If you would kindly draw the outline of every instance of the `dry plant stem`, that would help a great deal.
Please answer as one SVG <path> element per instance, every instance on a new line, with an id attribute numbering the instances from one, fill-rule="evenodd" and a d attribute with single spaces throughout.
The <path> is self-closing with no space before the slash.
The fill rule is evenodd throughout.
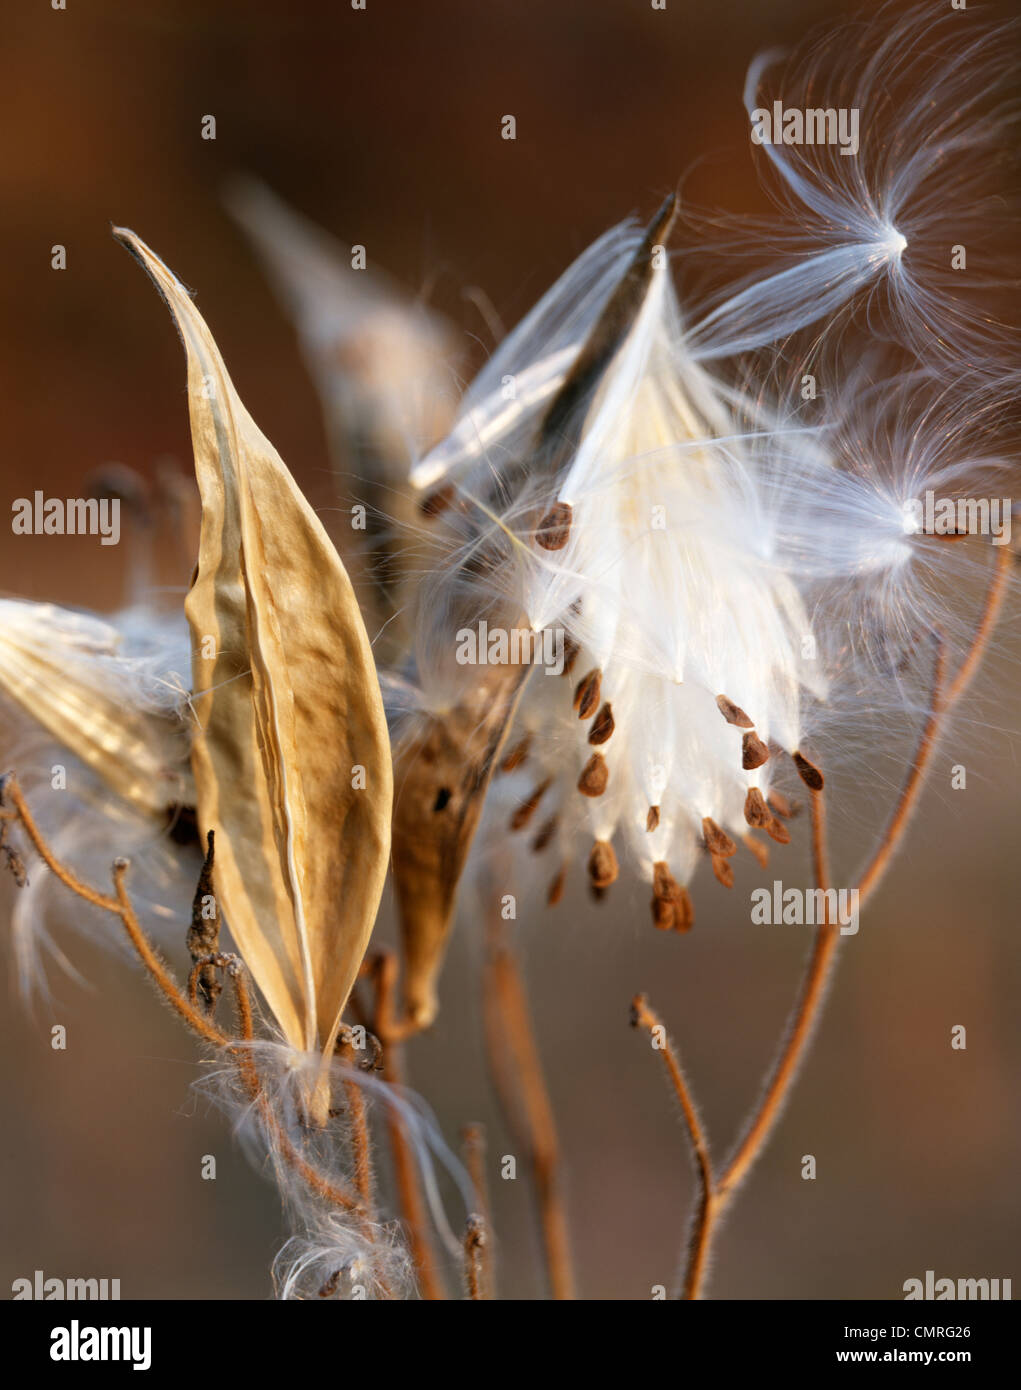
<path id="1" fill-rule="evenodd" d="M 128 896 L 124 879 L 128 865 L 124 860 L 117 860 L 113 870 L 116 897 L 100 893 L 79 879 L 55 858 L 35 822 L 14 777 L 9 775 L 2 783 L 2 795 L 10 800 L 15 814 L 40 857 L 59 881 L 80 898 L 114 915 L 120 919 L 137 954 L 160 992 L 174 1011 L 203 1040 L 217 1047 L 229 1050 L 237 1061 L 245 1088 L 256 1103 L 283 1159 L 317 1195 L 327 1202 L 349 1211 L 359 1210 L 359 1202 L 354 1196 L 322 1175 L 303 1158 L 280 1126 L 264 1093 L 248 1048 L 235 1046 L 236 1041 L 217 1027 L 183 995 L 145 936 Z M 246 987 L 240 973 L 235 973 L 234 979 L 243 1039 L 247 1041 L 252 1038 L 252 1015 Z"/>
<path id="2" fill-rule="evenodd" d="M 486 960 L 484 970 L 484 1014 L 487 1051 L 500 1104 L 509 1125 L 527 1151 L 535 1188 L 550 1289 L 554 1300 L 571 1300 L 576 1296 L 560 1171 L 560 1153 L 554 1117 L 532 1028 L 523 980 L 501 919 L 494 910 L 487 925 Z"/>
<path id="3" fill-rule="evenodd" d="M 463 1152 L 465 1164 L 475 1190 L 479 1214 L 482 1220 L 484 1231 L 488 1234 L 491 1230 L 491 1209 L 485 1171 L 486 1143 L 484 1130 L 480 1124 L 468 1124 L 462 1129 Z M 480 1266 L 481 1298 L 492 1299 L 495 1291 L 495 1282 L 491 1244 L 489 1240 L 483 1240 L 480 1251 Z"/>
<path id="4" fill-rule="evenodd" d="M 929 715 L 919 741 L 914 758 L 896 805 L 876 851 L 859 879 L 859 908 L 878 885 L 890 863 L 916 805 L 928 764 L 935 749 L 943 716 L 965 687 L 971 675 L 962 683 L 960 678 L 966 667 L 973 673 L 977 666 L 974 654 L 982 649 L 973 645 L 950 692 L 944 696 L 946 657 L 944 644 L 939 640 L 937 647 Z"/>
<path id="5" fill-rule="evenodd" d="M 387 1107 L 386 1125 L 391 1148 L 399 1205 L 422 1297 L 426 1301 L 444 1301 L 446 1293 L 438 1273 L 437 1258 L 428 1234 L 429 1226 L 427 1214 L 419 1183 L 415 1159 L 402 1119 L 392 1107 Z M 395 1005 L 398 969 L 397 957 L 392 952 L 382 952 L 371 963 L 376 992 L 373 1019 L 373 1031 L 383 1045 L 383 1076 L 390 1085 L 401 1088 L 405 1083 L 405 1071 L 401 1039 L 404 1033 L 397 1021 Z"/>
<path id="6" fill-rule="evenodd" d="M 715 1190 L 711 1158 L 706 1137 L 676 1052 L 659 1017 L 642 995 L 637 995 L 632 1004 L 632 1024 L 647 1031 L 652 1042 L 657 1040 L 657 1029 L 662 1042 L 659 1048 L 670 1083 L 680 1104 L 699 1173 L 700 1185 L 699 1203 L 695 1213 L 681 1299 L 696 1298 L 708 1255 L 715 1205 L 718 1199 Z"/>
<path id="7" fill-rule="evenodd" d="M 486 1226 L 482 1216 L 473 1215 L 468 1218 L 463 1245 L 465 1278 L 469 1300 L 480 1301 L 487 1297 L 485 1290 L 484 1255 L 487 1244 Z"/>
<path id="8" fill-rule="evenodd" d="M 1000 613 L 1008 591 L 1010 572 L 1015 558 L 1008 547 L 1002 546 L 997 548 L 992 579 L 988 587 L 982 613 L 968 653 L 957 672 L 947 693 L 946 708 L 950 708 L 963 693 L 974 677 Z"/>
<path id="9" fill-rule="evenodd" d="M 702 1201 L 696 1219 L 683 1297 L 696 1298 L 716 1220 L 761 1153 L 790 1089 L 821 1010 L 840 938 L 838 926 L 825 921 L 818 929 L 785 1043 L 760 1101 L 731 1160 L 713 1190 Z M 983 612 L 967 654 L 949 688 L 945 689 L 946 657 L 944 641 L 937 639 L 928 715 L 898 801 L 880 843 L 859 881 L 859 908 L 877 887 L 902 838 L 917 803 L 927 769 L 936 748 L 943 718 L 967 687 L 978 668 L 1007 591 L 1010 556 L 999 555 L 987 593 Z M 812 851 L 815 887 L 825 890 L 830 886 L 824 797 L 820 791 L 811 793 Z"/>
<path id="10" fill-rule="evenodd" d="M 366 1212 L 371 1215 L 374 1206 L 371 1152 L 365 1101 L 362 1089 L 354 1078 L 343 1080 L 343 1086 L 351 1132 L 351 1138 L 354 1166 L 355 1186 Z M 346 1041 L 340 1041 L 337 1050 L 338 1054 L 352 1071 L 357 1065 L 354 1049 Z"/>

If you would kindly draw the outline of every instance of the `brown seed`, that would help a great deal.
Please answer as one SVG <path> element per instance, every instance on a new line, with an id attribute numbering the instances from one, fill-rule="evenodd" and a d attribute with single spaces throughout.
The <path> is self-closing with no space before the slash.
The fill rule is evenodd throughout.
<path id="1" fill-rule="evenodd" d="M 714 875 L 723 886 L 729 888 L 733 887 L 734 879 L 734 871 L 728 859 L 718 854 L 712 854 L 711 859 Z"/>
<path id="2" fill-rule="evenodd" d="M 660 807 L 658 806 L 649 806 L 646 821 L 646 831 L 650 833 L 657 829 L 660 822 Z"/>
<path id="3" fill-rule="evenodd" d="M 561 867 L 551 882 L 547 892 L 547 904 L 550 906 L 556 906 L 561 900 L 564 893 L 566 874 L 566 867 Z"/>
<path id="4" fill-rule="evenodd" d="M 760 867 L 764 869 L 768 866 L 769 858 L 769 851 L 767 846 L 752 834 L 748 833 L 743 837 L 743 842 L 756 859 Z"/>
<path id="5" fill-rule="evenodd" d="M 455 491 L 453 484 L 447 484 L 432 491 L 422 498 L 419 505 L 420 512 L 424 517 L 433 518 L 443 513 L 450 505 L 454 497 Z"/>
<path id="6" fill-rule="evenodd" d="M 550 785 L 551 779 L 546 779 L 534 789 L 529 798 L 514 811 L 510 821 L 510 831 L 517 831 L 523 829 L 531 820 L 544 794 Z"/>
<path id="7" fill-rule="evenodd" d="M 677 883 L 665 862 L 659 861 L 653 865 L 653 897 L 650 904 L 654 923 L 661 930 L 675 930 L 683 932 L 689 930 L 694 920 L 694 913 L 689 894 L 685 888 Z"/>
<path id="8" fill-rule="evenodd" d="M 608 783 L 609 771 L 604 758 L 600 753 L 593 753 L 583 769 L 578 780 L 578 790 L 588 797 L 597 797 L 603 794 Z"/>
<path id="9" fill-rule="evenodd" d="M 753 723 L 744 710 L 726 696 L 721 694 L 716 697 L 716 702 L 721 713 L 728 723 L 743 729 L 753 729 Z"/>
<path id="10" fill-rule="evenodd" d="M 593 845 L 588 861 L 588 871 L 591 883 L 597 889 L 606 889 L 616 880 L 619 874 L 617 857 L 610 842 L 597 840 Z"/>
<path id="11" fill-rule="evenodd" d="M 769 806 L 777 815 L 786 818 L 790 818 L 797 814 L 799 809 L 798 805 L 789 801 L 787 797 L 777 790 L 771 790 L 767 798 Z"/>
<path id="12" fill-rule="evenodd" d="M 821 791 L 824 785 L 824 780 L 822 772 L 800 752 L 794 751 L 792 757 L 798 772 L 804 783 L 813 791 Z"/>
<path id="13" fill-rule="evenodd" d="M 604 702 L 590 729 L 588 736 L 589 745 L 601 745 L 608 741 L 615 729 L 615 723 L 610 702 Z"/>
<path id="14" fill-rule="evenodd" d="M 554 814 L 540 828 L 531 844 L 532 851 L 538 853 L 544 851 L 551 841 L 556 831 L 559 819 Z"/>
<path id="15" fill-rule="evenodd" d="M 769 758 L 769 751 L 767 746 L 754 731 L 744 733 L 742 741 L 742 767 L 746 770 L 753 770 L 763 765 Z"/>
<path id="16" fill-rule="evenodd" d="M 771 818 L 768 807 L 760 789 L 751 786 L 746 796 L 744 811 L 745 818 L 748 824 L 753 827 L 765 827 Z"/>
<path id="17" fill-rule="evenodd" d="M 786 828 L 780 820 L 772 816 L 765 826 L 767 834 L 776 842 L 780 844 L 788 844 L 790 841 L 790 835 Z"/>
<path id="18" fill-rule="evenodd" d="M 569 636 L 565 636 L 564 655 L 564 664 L 561 676 L 569 677 L 572 673 L 576 660 L 581 648 L 579 643 Z"/>
<path id="19" fill-rule="evenodd" d="M 506 773 L 516 770 L 527 758 L 532 739 L 531 733 L 526 733 L 508 752 L 500 764 L 500 771 Z"/>
<path id="20" fill-rule="evenodd" d="M 562 550 L 568 542 L 573 515 L 571 505 L 558 500 L 543 517 L 534 534 L 537 544 L 549 551 Z"/>
<path id="21" fill-rule="evenodd" d="M 650 903 L 654 926 L 661 930 L 674 930 L 676 923 L 676 911 L 675 904 L 670 899 L 658 897 L 654 895 Z"/>
<path id="22" fill-rule="evenodd" d="M 713 855 L 725 858 L 732 856 L 736 852 L 737 844 L 709 817 L 704 817 L 702 821 L 702 829 L 706 847 Z"/>
<path id="23" fill-rule="evenodd" d="M 599 704 L 601 687 L 601 673 L 599 669 L 595 668 L 582 678 L 575 689 L 573 701 L 573 708 L 577 711 L 579 719 L 588 719 L 594 714 Z"/>

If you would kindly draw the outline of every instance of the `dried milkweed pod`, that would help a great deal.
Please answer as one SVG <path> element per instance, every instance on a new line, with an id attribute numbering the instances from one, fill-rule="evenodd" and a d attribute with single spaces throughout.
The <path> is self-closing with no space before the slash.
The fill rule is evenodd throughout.
<path id="1" fill-rule="evenodd" d="M 187 354 L 192 438 L 202 506 L 199 561 L 185 607 L 192 637 L 195 717 L 192 757 L 200 829 L 215 833 L 217 892 L 232 934 L 290 1046 L 303 1052 L 322 1052 L 325 1069 L 375 918 L 388 860 L 392 782 L 388 735 L 370 647 L 351 584 L 331 542 L 279 456 L 248 414 L 233 386 L 212 336 L 187 293 L 163 263 L 130 231 L 115 233 L 149 272 L 176 320 Z M 309 1099 L 310 1111 L 320 1119 L 326 1103 L 324 1084 Z"/>

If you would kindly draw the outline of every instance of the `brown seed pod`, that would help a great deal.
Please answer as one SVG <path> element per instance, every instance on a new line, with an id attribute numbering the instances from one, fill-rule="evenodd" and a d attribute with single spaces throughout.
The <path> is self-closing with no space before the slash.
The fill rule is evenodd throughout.
<path id="1" fill-rule="evenodd" d="M 568 678 L 572 673 L 578 655 L 581 649 L 580 644 L 575 640 L 569 636 L 565 635 L 564 654 L 564 663 L 561 675 Z"/>
<path id="2" fill-rule="evenodd" d="M 562 549 L 568 544 L 573 515 L 571 505 L 558 500 L 544 515 L 534 533 L 534 538 L 537 544 L 548 551 L 557 551 Z"/>
<path id="3" fill-rule="evenodd" d="M 812 762 L 796 750 L 792 755 L 796 768 L 803 782 L 813 791 L 821 791 L 824 785 L 824 780 L 822 772 Z"/>
<path id="4" fill-rule="evenodd" d="M 702 821 L 702 827 L 705 845 L 712 855 L 727 858 L 736 853 L 737 846 L 731 837 L 719 827 L 711 817 L 704 817 Z"/>
<path id="5" fill-rule="evenodd" d="M 619 868 L 617 858 L 612 846 L 608 841 L 596 840 L 593 845 L 588 861 L 588 871 L 591 884 L 598 889 L 607 889 L 619 876 Z"/>
<path id="6" fill-rule="evenodd" d="M 604 793 L 609 779 L 609 771 L 604 758 L 599 752 L 592 754 L 581 773 L 577 784 L 579 792 L 590 797 L 598 797 Z"/>
<path id="7" fill-rule="evenodd" d="M 660 822 L 660 807 L 658 806 L 649 806 L 646 819 L 646 831 L 650 833 L 657 829 Z"/>
<path id="8" fill-rule="evenodd" d="M 760 828 L 767 826 L 771 818 L 771 814 L 760 789 L 752 786 L 747 792 L 744 809 L 745 819 L 750 826 Z"/>
<path id="9" fill-rule="evenodd" d="M 769 758 L 769 751 L 767 746 L 753 730 L 743 734 L 742 745 L 742 767 L 746 770 L 753 770 L 763 765 Z"/>
<path id="10" fill-rule="evenodd" d="M 712 854 L 711 859 L 713 872 L 716 878 L 724 887 L 731 888 L 734 882 L 734 871 L 728 859 L 718 854 Z"/>
<path id="11" fill-rule="evenodd" d="M 608 741 L 615 729 L 615 723 L 610 702 L 604 702 L 591 727 L 588 736 L 589 745 L 601 745 Z"/>
<path id="12" fill-rule="evenodd" d="M 601 673 L 599 669 L 595 668 L 582 678 L 575 689 L 573 701 L 573 708 L 577 711 L 579 719 L 585 720 L 591 717 L 595 712 L 599 704 L 601 687 Z"/>
<path id="13" fill-rule="evenodd" d="M 742 729 L 753 729 L 753 723 L 743 709 L 725 695 L 721 694 L 716 697 L 717 705 L 722 715 L 728 723 Z"/>

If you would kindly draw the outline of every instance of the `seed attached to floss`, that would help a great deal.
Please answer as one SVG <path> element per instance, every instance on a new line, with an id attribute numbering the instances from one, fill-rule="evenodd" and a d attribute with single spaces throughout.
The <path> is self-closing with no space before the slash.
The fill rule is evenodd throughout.
<path id="1" fill-rule="evenodd" d="M 588 734 L 588 741 L 590 745 L 601 745 L 608 741 L 615 729 L 615 723 L 610 702 L 604 702 Z"/>
<path id="2" fill-rule="evenodd" d="M 822 791 L 824 784 L 824 780 L 822 772 L 800 752 L 796 751 L 791 755 L 802 781 L 813 791 Z"/>
<path id="3" fill-rule="evenodd" d="M 790 841 L 790 835 L 783 823 L 777 817 L 770 817 L 764 828 L 769 836 L 776 842 L 780 844 L 788 844 Z"/>
<path id="4" fill-rule="evenodd" d="M 753 728 L 753 723 L 743 709 L 725 695 L 721 694 L 716 697 L 717 705 L 725 720 L 736 727 L 749 730 Z"/>
<path id="5" fill-rule="evenodd" d="M 657 805 L 648 807 L 646 822 L 646 829 L 647 833 L 651 833 L 657 829 L 660 822 L 660 807 Z"/>
<path id="6" fill-rule="evenodd" d="M 702 827 L 705 845 L 711 854 L 725 859 L 730 857 L 736 853 L 737 846 L 731 837 L 718 826 L 712 818 L 704 817 L 702 821 Z"/>
<path id="7" fill-rule="evenodd" d="M 598 797 L 604 793 L 609 779 L 609 771 L 603 756 L 598 752 L 592 754 L 581 773 L 577 784 L 579 792 L 590 797 Z"/>
<path id="8" fill-rule="evenodd" d="M 509 751 L 500 764 L 500 771 L 506 773 L 516 770 L 527 758 L 532 739 L 531 733 L 526 733 Z"/>
<path id="9" fill-rule="evenodd" d="M 619 874 L 619 867 L 616 855 L 611 844 L 607 841 L 595 840 L 588 861 L 588 872 L 592 887 L 603 891 L 616 881 Z"/>
<path id="10" fill-rule="evenodd" d="M 559 819 L 554 814 L 540 828 L 530 845 L 533 852 L 539 853 L 545 850 L 551 841 L 556 831 Z"/>
<path id="11" fill-rule="evenodd" d="M 773 818 L 760 789 L 752 786 L 747 792 L 744 809 L 745 819 L 750 826 L 757 828 L 765 828 Z"/>
<path id="12" fill-rule="evenodd" d="M 712 854 L 711 859 L 713 872 L 718 882 L 726 888 L 732 888 L 734 883 L 734 871 L 728 859 L 718 854 Z"/>
<path id="13" fill-rule="evenodd" d="M 769 860 L 769 851 L 766 845 L 752 834 L 748 833 L 742 837 L 743 842 L 756 859 L 761 869 L 767 868 Z"/>
<path id="14" fill-rule="evenodd" d="M 599 669 L 595 668 L 582 678 L 575 689 L 573 701 L 573 708 L 577 711 L 579 719 L 584 720 L 590 718 L 595 712 L 599 704 L 601 688 L 601 673 Z"/>
<path id="15" fill-rule="evenodd" d="M 686 889 L 677 883 L 664 860 L 653 864 L 653 896 L 650 903 L 654 925 L 661 930 L 676 930 L 682 932 L 690 930 L 694 920 L 694 912 L 690 897 Z"/>
<path id="16" fill-rule="evenodd" d="M 564 647 L 564 660 L 562 676 L 567 677 L 571 676 L 577 657 L 581 650 L 580 643 L 565 634 Z"/>
<path id="17" fill-rule="evenodd" d="M 566 874 L 566 868 L 562 866 L 557 873 L 551 882 L 547 892 L 547 906 L 555 906 L 560 902 L 564 893 Z"/>
<path id="18" fill-rule="evenodd" d="M 550 784 L 551 779 L 546 779 L 535 788 L 527 800 L 514 811 L 510 821 L 510 831 L 517 831 L 527 826 L 534 814 L 542 798 Z"/>
<path id="19" fill-rule="evenodd" d="M 796 804 L 792 803 L 780 792 L 772 789 L 767 796 L 768 805 L 775 814 L 784 818 L 790 818 L 797 814 L 799 808 Z"/>
<path id="20" fill-rule="evenodd" d="M 769 751 L 767 746 L 754 731 L 744 733 L 742 741 L 742 767 L 746 770 L 753 770 L 763 765 L 769 758 Z"/>
<path id="21" fill-rule="evenodd" d="M 548 551 L 558 551 L 566 546 L 569 538 L 573 514 L 570 504 L 560 501 L 555 503 L 543 517 L 533 536 L 537 544 Z"/>
<path id="22" fill-rule="evenodd" d="M 434 490 L 421 499 L 419 509 L 421 515 L 430 519 L 440 515 L 448 509 L 454 497 L 455 489 L 451 483 Z"/>

